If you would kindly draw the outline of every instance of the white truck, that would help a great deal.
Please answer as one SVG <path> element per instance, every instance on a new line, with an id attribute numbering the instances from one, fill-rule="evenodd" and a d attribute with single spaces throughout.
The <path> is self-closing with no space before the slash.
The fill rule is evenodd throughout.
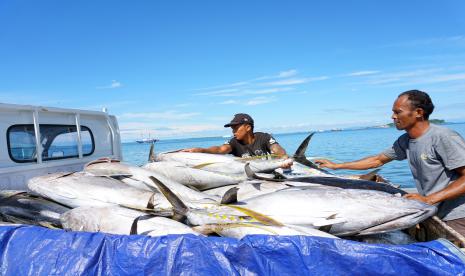
<path id="1" fill-rule="evenodd" d="M 106 112 L 24 105 L 6 104 L 0 103 L 0 189 L 8 189 L 23 190 L 27 189 L 27 181 L 33 177 L 59 171 L 80 171 L 87 162 L 103 157 L 108 157 L 122 160 L 121 142 L 118 124 L 115 116 L 110 115 Z"/>

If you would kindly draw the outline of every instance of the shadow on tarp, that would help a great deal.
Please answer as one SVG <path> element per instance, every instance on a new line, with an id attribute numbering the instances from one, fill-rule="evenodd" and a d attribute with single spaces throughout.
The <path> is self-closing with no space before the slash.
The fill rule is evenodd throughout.
<path id="1" fill-rule="evenodd" d="M 351 241 L 314 237 L 253 235 L 240 240 L 216 237 L 197 237 L 193 235 L 172 235 L 156 237 L 102 234 L 103 233 L 69 232 L 32 226 L 0 226 L 1 265 L 0 275 L 97 275 L 106 274 L 117 275 L 170 274 L 221 275 L 244 274 L 293 274 L 297 275 L 308 274 L 340 275 L 345 274 L 371 275 L 375 274 L 392 275 L 465 275 L 465 256 L 455 247 L 446 241 L 439 240 L 430 242 L 399 246 L 368 244 Z"/>

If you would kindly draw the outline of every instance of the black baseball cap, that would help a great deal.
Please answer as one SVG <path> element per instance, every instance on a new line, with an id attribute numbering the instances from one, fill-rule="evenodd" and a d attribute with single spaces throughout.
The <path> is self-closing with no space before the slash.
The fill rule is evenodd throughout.
<path id="1" fill-rule="evenodd" d="M 243 113 L 237 113 L 239 114 L 235 114 L 233 119 L 232 119 L 230 123 L 224 125 L 224 127 L 230 127 L 235 125 L 246 124 L 254 125 L 254 121 L 253 121 L 252 117 L 247 114 Z"/>

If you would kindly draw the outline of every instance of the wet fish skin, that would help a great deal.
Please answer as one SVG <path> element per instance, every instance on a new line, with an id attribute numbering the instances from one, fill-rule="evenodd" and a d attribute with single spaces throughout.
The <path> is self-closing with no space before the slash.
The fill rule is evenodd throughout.
<path id="1" fill-rule="evenodd" d="M 270 159 L 262 158 L 264 159 L 243 159 L 234 157 L 231 155 L 199 153 L 177 152 L 169 152 L 167 153 L 161 153 L 157 155 L 156 160 L 159 161 L 175 161 L 184 164 L 189 167 L 198 168 L 208 171 L 233 175 L 244 175 L 244 167 L 246 163 L 249 163 L 251 168 L 254 172 L 270 172 L 276 169 L 287 165 L 293 162 L 293 159 L 272 158 Z"/>
<path id="2" fill-rule="evenodd" d="M 133 179 L 145 184 L 147 185 L 139 185 L 138 188 L 151 191 L 157 188 L 150 179 L 151 176 L 161 180 L 179 197 L 180 197 L 187 202 L 218 202 L 222 199 L 215 196 L 211 196 L 189 188 L 164 176 L 146 169 L 117 162 L 105 162 L 101 163 L 98 163 L 86 165 L 84 170 L 92 175 L 105 176 L 119 176 L 117 175 L 129 176 Z"/>
<path id="3" fill-rule="evenodd" d="M 160 192 L 156 191 L 147 191 L 134 188 L 118 180 L 106 177 L 97 177 L 82 173 L 75 173 L 70 175 L 58 177 L 61 174 L 51 174 L 32 178 L 28 183 L 28 188 L 38 194 L 70 207 L 91 206 L 95 207 L 113 205 L 121 205 L 144 209 L 149 208 L 161 214 L 168 215 L 172 215 L 172 206 Z"/>
<path id="4" fill-rule="evenodd" d="M 61 221 L 65 229 L 75 231 L 104 232 L 114 234 L 140 234 L 152 236 L 158 236 L 172 234 L 191 234 L 198 235 L 200 234 L 189 227 L 181 223 L 165 217 L 155 217 L 146 213 L 117 206 L 108 206 L 106 207 L 82 207 L 76 208 L 65 213 L 61 217 Z M 137 233 L 131 233 L 132 229 L 137 229 Z"/>
<path id="5" fill-rule="evenodd" d="M 236 185 L 230 185 L 209 190 L 204 191 L 204 193 L 215 195 L 222 197 L 230 188 L 236 187 L 239 189 L 237 193 L 237 200 L 242 201 L 250 198 L 269 193 L 277 191 L 283 189 L 290 188 L 285 182 L 275 182 L 260 180 L 247 180 L 249 181 L 244 181 Z"/>
<path id="6" fill-rule="evenodd" d="M 386 232 L 410 227 L 431 216 L 437 211 L 436 207 L 416 201 L 403 198 L 383 192 L 367 190 L 347 189 L 319 186 L 299 187 L 286 189 L 244 200 L 241 205 L 285 224 L 316 226 L 325 224 L 330 225 L 330 233 L 338 236 L 355 235 L 362 235 Z"/>
<path id="7" fill-rule="evenodd" d="M 392 194 L 398 194 L 403 195 L 407 193 L 403 190 L 386 183 L 381 183 L 373 181 L 358 179 L 353 179 L 337 177 L 315 176 L 310 176 L 308 177 L 304 177 L 292 178 L 292 181 L 296 182 L 300 182 L 318 184 L 329 186 L 337 187 L 347 189 L 359 189 L 380 191 Z"/>
<path id="8" fill-rule="evenodd" d="M 42 197 L 29 194 L 24 191 L 14 191 L 4 190 L 0 192 L 0 216 L 4 218 L 4 220 L 17 223 L 21 223 L 45 226 L 44 225 L 49 224 L 55 227 L 61 227 L 60 215 L 71 209 Z"/>
<path id="9" fill-rule="evenodd" d="M 193 227 L 194 230 L 206 235 L 213 233 L 216 233 L 221 236 L 226 237 L 241 239 L 248 235 L 266 234 L 267 235 L 287 235 L 292 236 L 296 235 L 307 236 L 316 236 L 321 237 L 332 238 L 337 239 L 337 237 L 319 230 L 312 228 L 306 227 L 296 227 L 288 225 L 282 226 L 269 226 L 257 223 L 230 223 L 228 224 L 206 224 L 198 226 Z"/>
<path id="10" fill-rule="evenodd" d="M 170 161 L 161 161 L 159 162 L 147 163 L 143 168 L 154 172 L 184 185 L 189 185 L 201 190 L 205 190 L 228 185 L 236 184 L 247 179 L 246 174 L 234 175 L 230 175 L 207 171 L 188 167 L 182 163 Z"/>

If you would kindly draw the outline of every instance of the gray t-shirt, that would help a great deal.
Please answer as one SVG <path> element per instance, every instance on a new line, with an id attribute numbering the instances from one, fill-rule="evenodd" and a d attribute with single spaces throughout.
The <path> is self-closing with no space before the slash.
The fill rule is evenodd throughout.
<path id="1" fill-rule="evenodd" d="M 406 133 L 398 138 L 395 142 L 392 147 L 382 153 L 391 159 L 398 160 L 408 159 L 411 170 L 419 193 L 424 196 L 432 194 L 445 188 L 453 181 L 457 179 L 458 175 L 454 170 L 465 165 L 465 141 L 459 134 L 452 130 L 441 126 L 431 124 L 428 130 L 421 137 L 412 140 Z M 446 220 L 451 220 L 465 217 L 465 194 L 457 198 L 441 202 L 438 206 L 438 216 Z"/>

